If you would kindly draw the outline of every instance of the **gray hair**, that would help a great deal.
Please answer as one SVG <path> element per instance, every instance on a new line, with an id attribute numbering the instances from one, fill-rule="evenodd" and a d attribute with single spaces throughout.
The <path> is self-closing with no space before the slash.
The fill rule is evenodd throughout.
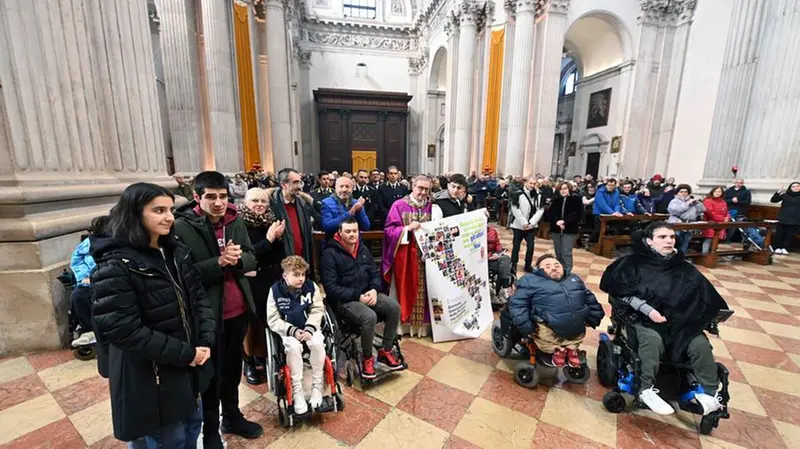
<path id="1" fill-rule="evenodd" d="M 424 181 L 431 182 L 430 177 L 427 177 L 429 176 L 422 174 L 420 174 L 415 176 L 412 180 L 412 186 L 416 186 L 420 181 Z"/>
<path id="2" fill-rule="evenodd" d="M 255 187 L 250 189 L 246 192 L 245 199 L 244 197 L 245 202 L 251 201 L 257 198 L 268 199 L 268 195 L 266 190 L 259 187 Z"/>
<path id="3" fill-rule="evenodd" d="M 285 168 L 280 170 L 277 174 L 277 180 L 279 184 L 284 184 L 288 179 L 289 174 L 294 173 L 300 173 L 295 170 L 296 169 L 290 168 Z"/>

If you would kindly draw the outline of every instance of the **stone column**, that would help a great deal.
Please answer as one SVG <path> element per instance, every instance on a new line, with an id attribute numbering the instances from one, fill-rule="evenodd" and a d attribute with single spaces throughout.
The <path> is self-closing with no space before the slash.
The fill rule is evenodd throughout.
<path id="1" fill-rule="evenodd" d="M 243 158 L 240 135 L 241 127 L 237 119 L 236 74 L 231 43 L 233 39 L 231 18 L 232 6 L 227 2 L 215 0 L 200 0 L 202 19 L 202 33 L 204 38 L 203 55 L 205 66 L 205 79 L 211 139 L 216 170 L 227 173 L 233 173 L 243 170 Z"/>
<path id="2" fill-rule="evenodd" d="M 145 181 L 172 184 L 167 176 L 146 3 L 123 0 L 94 0 L 75 5 L 70 0 L 56 0 L 48 4 L 47 13 L 22 0 L 1 0 L 0 21 L 6 27 L 0 37 L 0 76 L 3 82 L 0 98 L 0 195 L 0 282 L 0 354 L 56 348 L 66 342 L 68 299 L 56 278 L 67 264 L 69 256 L 92 217 L 107 213 L 122 190 L 133 181 Z"/>
<path id="3" fill-rule="evenodd" d="M 563 53 L 564 38 L 567 26 L 567 14 L 571 0 L 548 0 L 538 2 L 540 6 L 539 14 L 541 18 L 536 25 L 536 45 L 537 51 L 534 55 L 534 70 L 531 96 L 531 107 L 528 120 L 535 127 L 529 130 L 528 139 L 531 143 L 526 152 L 524 165 L 526 174 L 539 172 L 546 176 L 550 176 L 554 147 L 554 139 L 560 81 L 560 70 Z"/>
<path id="4" fill-rule="evenodd" d="M 272 150 L 275 163 L 275 171 L 292 165 L 292 144 L 291 113 L 289 101 L 289 82 L 286 31 L 285 8 L 283 0 L 266 0 L 266 41 L 269 87 L 269 100 L 270 122 L 272 134 Z"/>
<path id="5" fill-rule="evenodd" d="M 312 144 L 313 139 L 312 134 L 315 124 L 313 110 L 313 99 L 310 87 L 310 82 L 311 52 L 303 50 L 299 45 L 295 44 L 295 50 L 300 70 L 299 77 L 299 101 L 301 120 L 300 130 L 301 132 L 301 142 L 303 158 L 303 163 L 306 171 L 316 172 L 320 170 L 319 152 L 318 147 Z"/>
<path id="6" fill-rule="evenodd" d="M 198 44 L 196 36 L 195 13 L 186 1 L 156 0 L 161 22 L 161 43 L 164 67 L 164 82 L 166 86 L 167 105 L 173 158 L 176 171 L 191 175 L 209 168 L 213 168 L 213 164 L 208 167 L 204 162 L 213 160 L 213 149 L 204 140 L 203 123 L 200 105 L 198 79 Z"/>
<path id="7" fill-rule="evenodd" d="M 528 174 L 523 172 L 530 96 L 535 24 L 536 6 L 537 0 L 523 0 L 516 3 L 516 20 L 514 30 L 514 51 L 510 74 L 511 79 L 509 96 L 507 136 L 504 149 L 505 153 L 502 166 L 504 174 L 523 175 Z"/>
<path id="8" fill-rule="evenodd" d="M 703 178 L 724 179 L 729 177 L 731 167 L 736 164 L 742 146 L 745 126 L 758 62 L 762 23 L 765 0 L 734 0 L 733 15 L 728 32 L 722 70 L 716 102 Z"/>
<path id="9" fill-rule="evenodd" d="M 513 167 L 507 167 L 506 162 L 507 138 L 509 124 L 510 104 L 514 97 L 511 93 L 511 84 L 513 67 L 514 47 L 516 28 L 516 0 L 505 0 L 504 5 L 506 12 L 507 20 L 506 25 L 503 70 L 502 93 L 500 120 L 500 128 L 498 134 L 497 165 L 497 171 L 506 175 Z"/>
<path id="10" fill-rule="evenodd" d="M 460 38 L 459 31 L 459 11 L 456 9 L 449 12 L 444 27 L 444 32 L 448 36 L 447 45 L 447 55 L 448 59 L 446 101 L 445 128 L 444 159 L 442 168 L 444 172 L 449 172 L 453 170 L 453 155 L 455 131 L 455 118 L 457 109 L 458 71 L 459 58 L 458 57 L 458 51 Z"/>
<path id="11" fill-rule="evenodd" d="M 420 79 L 420 75 L 424 74 L 429 60 L 429 52 L 427 48 L 423 48 L 418 55 L 408 59 L 409 68 L 410 92 L 413 97 L 409 105 L 408 129 L 409 137 L 409 150 L 407 171 L 410 173 L 420 173 L 425 172 L 426 146 L 427 143 L 422 135 L 424 119 L 425 104 L 427 100 L 427 83 Z"/>
<path id="12" fill-rule="evenodd" d="M 457 88 L 454 143 L 451 149 L 453 157 L 452 170 L 464 174 L 468 174 L 470 161 L 472 134 L 472 123 L 474 92 L 474 57 L 476 48 L 477 24 L 480 10 L 478 4 L 471 0 L 462 0 L 459 4 L 459 34 L 458 57 L 461 64 L 457 73 Z"/>

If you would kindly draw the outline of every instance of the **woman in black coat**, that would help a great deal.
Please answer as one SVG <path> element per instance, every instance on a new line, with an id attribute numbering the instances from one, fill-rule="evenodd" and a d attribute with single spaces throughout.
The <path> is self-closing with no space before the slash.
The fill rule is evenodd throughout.
<path id="1" fill-rule="evenodd" d="M 246 273 L 251 289 L 256 310 L 256 315 L 250 324 L 244 342 L 244 375 L 248 384 L 257 385 L 266 383 L 266 341 L 265 337 L 266 307 L 268 292 L 271 287 L 281 276 L 280 262 L 284 258 L 283 243 L 273 244 L 280 240 L 285 229 L 285 222 L 276 220 L 274 213 L 269 209 L 269 197 L 266 189 L 254 188 L 247 191 L 243 204 L 238 205 L 239 213 L 245 223 L 258 263 L 258 271 Z"/>
<path id="2" fill-rule="evenodd" d="M 550 206 L 551 234 L 557 259 L 561 262 L 566 273 L 571 273 L 573 262 L 572 251 L 578 236 L 580 224 L 584 210 L 582 199 L 572 194 L 570 184 L 566 182 L 560 182 L 557 187 Z"/>
<path id="3" fill-rule="evenodd" d="M 778 221 L 777 230 L 773 246 L 775 254 L 780 254 L 787 255 L 793 241 L 795 235 L 800 229 L 800 182 L 793 182 L 785 192 L 782 188 L 771 197 L 771 203 L 777 203 L 782 202 L 781 208 L 778 215 Z"/>
<path id="4" fill-rule="evenodd" d="M 216 326 L 211 308 L 188 249 L 172 235 L 174 196 L 168 190 L 153 184 L 137 183 L 127 187 L 110 213 L 106 233 L 92 241 L 93 254 L 97 267 L 91 278 L 93 289 L 93 319 L 99 345 L 98 362 L 101 373 L 107 374 L 109 379 L 114 437 L 128 442 L 128 448 L 195 448 L 202 424 L 201 394 L 208 386 L 214 372 L 209 350 L 214 341 Z"/>

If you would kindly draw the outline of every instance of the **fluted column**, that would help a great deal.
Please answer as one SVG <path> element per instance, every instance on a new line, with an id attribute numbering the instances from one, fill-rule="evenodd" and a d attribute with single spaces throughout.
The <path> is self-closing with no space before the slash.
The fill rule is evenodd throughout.
<path id="1" fill-rule="evenodd" d="M 203 50 L 204 54 L 206 91 L 211 135 L 211 147 L 213 148 L 216 170 L 228 173 L 241 171 L 243 167 L 243 155 L 241 149 L 240 126 L 237 122 L 237 106 L 235 81 L 236 77 L 232 47 L 233 38 L 231 17 L 232 7 L 228 2 L 216 0 L 200 0 L 202 12 L 202 32 L 204 40 Z"/>
<path id="2" fill-rule="evenodd" d="M 744 131 L 759 58 L 759 49 L 765 0 L 735 0 L 730 26 L 728 31 L 722 71 L 717 96 L 703 178 L 727 178 L 733 165 L 737 164 L 738 155 L 742 148 Z"/>
<path id="3" fill-rule="evenodd" d="M 161 44 L 164 68 L 164 82 L 166 86 L 167 105 L 173 158 L 176 171 L 189 174 L 197 173 L 214 165 L 204 163 L 213 160 L 213 150 L 203 139 L 203 122 L 200 107 L 198 80 L 198 47 L 195 35 L 196 30 L 193 25 L 195 13 L 191 5 L 184 1 L 156 0 L 161 23 Z"/>
<path id="4" fill-rule="evenodd" d="M 497 172 L 505 174 L 509 173 L 509 170 L 513 170 L 514 166 L 508 167 L 506 163 L 507 139 L 510 115 L 510 104 L 513 99 L 511 88 L 511 81 L 513 77 L 514 46 L 516 29 L 516 0 L 505 0 L 504 5 L 507 19 L 506 26 L 503 68 L 502 93 L 500 116 L 500 122 L 498 136 L 497 161 Z"/>
<path id="5" fill-rule="evenodd" d="M 311 52 L 301 49 L 296 43 L 295 50 L 299 68 L 299 102 L 301 121 L 301 126 L 300 124 L 302 152 L 304 156 L 303 164 L 306 171 L 316 172 L 320 170 L 319 152 L 317 147 L 313 145 L 312 133 L 314 126 L 313 115 L 313 100 L 310 85 Z"/>
<path id="6" fill-rule="evenodd" d="M 93 217 L 107 212 L 122 190 L 132 181 L 149 181 L 168 185 L 156 85 L 147 3 L 122 0 L 50 1 L 45 11 L 24 0 L 0 0 L 0 62 L 0 80 L 3 94 L 0 98 L 0 251 L 4 256 L 0 261 L 0 355 L 58 347 L 66 341 L 68 298 L 56 279 L 67 264 L 70 253 Z"/>
<path id="7" fill-rule="evenodd" d="M 292 147 L 291 114 L 289 99 L 289 81 L 286 34 L 285 7 L 282 0 L 266 0 L 266 40 L 269 86 L 269 100 L 270 120 L 272 135 L 272 149 L 276 170 L 292 166 Z"/>
<path id="8" fill-rule="evenodd" d="M 443 171 L 448 172 L 452 171 L 453 167 L 454 140 L 455 134 L 455 118 L 457 109 L 458 87 L 458 68 L 459 64 L 458 51 L 460 38 L 459 31 L 459 10 L 453 10 L 448 13 L 443 29 L 447 37 L 447 56 L 448 60 L 447 75 L 446 103 L 445 126 L 446 130 L 445 134 L 444 151 Z"/>
<path id="9" fill-rule="evenodd" d="M 479 14 L 479 5 L 471 0 L 462 0 L 458 6 L 460 10 L 459 21 L 459 35 L 458 58 L 461 63 L 457 77 L 457 90 L 454 140 L 452 148 L 453 162 L 453 170 L 460 173 L 467 174 L 469 170 L 470 157 L 471 151 L 474 90 L 474 57 L 476 49 L 477 25 Z"/>
<path id="10" fill-rule="evenodd" d="M 541 18 L 536 25 L 537 51 L 534 55 L 534 69 L 531 97 L 531 111 L 528 118 L 535 127 L 528 132 L 531 144 L 527 149 L 524 162 L 525 173 L 541 173 L 546 176 L 550 175 L 553 156 L 554 139 L 560 81 L 560 66 L 563 55 L 564 38 L 567 27 L 567 14 L 571 0 L 548 0 L 544 2 L 539 0 Z"/>
<path id="11" fill-rule="evenodd" d="M 536 9 L 537 0 L 521 0 L 516 3 L 516 21 L 514 29 L 514 50 L 512 63 L 508 115 L 508 126 L 503 167 L 503 174 L 523 175 L 523 172 L 530 97 Z"/>
<path id="12" fill-rule="evenodd" d="M 409 105 L 408 129 L 409 133 L 409 150 L 407 172 L 412 173 L 418 173 L 431 172 L 426 169 L 426 143 L 423 137 L 425 105 L 427 101 L 427 83 L 423 82 L 421 75 L 425 72 L 429 59 L 429 49 L 424 47 L 416 56 L 408 58 L 408 70 L 410 85 L 409 91 L 413 97 Z"/>

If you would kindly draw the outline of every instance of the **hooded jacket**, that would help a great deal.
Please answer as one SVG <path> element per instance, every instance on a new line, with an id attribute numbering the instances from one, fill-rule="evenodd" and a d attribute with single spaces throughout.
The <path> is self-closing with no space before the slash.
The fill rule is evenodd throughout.
<path id="1" fill-rule="evenodd" d="M 536 329 L 536 323 L 541 320 L 561 338 L 570 339 L 584 334 L 586 326 L 597 327 L 604 316 L 604 311 L 594 295 L 576 274 L 567 275 L 560 280 L 551 279 L 540 268 L 525 276 L 517 283 L 516 291 L 509 301 L 509 310 L 515 326 L 524 335 L 531 335 Z"/>
<path id="2" fill-rule="evenodd" d="M 465 200 L 457 200 L 450 195 L 449 190 L 445 188 L 434 195 L 433 199 L 432 220 L 449 217 L 467 212 L 467 204 Z M 435 211 L 438 207 L 439 211 Z"/>
<path id="3" fill-rule="evenodd" d="M 800 225 L 800 192 L 796 193 L 791 191 L 791 186 L 798 183 L 793 181 L 789 186 L 786 192 L 782 194 L 776 192 L 771 199 L 772 203 L 782 202 L 781 208 L 778 214 L 778 221 L 780 224 L 793 225 L 797 226 Z"/>
<path id="4" fill-rule="evenodd" d="M 693 265 L 685 261 L 682 252 L 678 251 L 669 256 L 662 256 L 650 248 L 642 231 L 636 231 L 632 237 L 633 253 L 618 259 L 607 267 L 601 279 L 600 288 L 614 298 L 633 297 L 639 298 L 658 311 L 668 320 L 664 323 L 655 323 L 645 318 L 641 318 L 641 324 L 657 331 L 661 336 L 667 349 L 666 355 L 673 361 L 681 361 L 690 341 L 704 330 L 720 310 L 728 309 L 728 305 L 715 288 Z"/>
<path id="5" fill-rule="evenodd" d="M 335 237 L 329 241 L 321 256 L 320 277 L 327 296 L 326 300 L 336 308 L 348 302 L 358 301 L 361 295 L 373 288 L 378 292 L 382 292 L 382 280 L 379 268 L 369 250 L 368 246 L 357 240 L 355 255 L 343 246 L 337 233 Z"/>
<path id="6" fill-rule="evenodd" d="M 186 420 L 196 410 L 198 397 L 207 387 L 214 373 L 214 359 L 199 367 L 190 367 L 197 346 L 213 347 L 217 328 L 214 315 L 189 250 L 174 238 L 162 238 L 163 257 L 159 250 L 148 248 L 134 248 L 129 243 L 106 237 L 92 238 L 92 253 L 98 267 L 92 275 L 93 300 L 92 305 L 94 327 L 98 341 L 98 367 L 101 374 L 109 378 L 114 436 L 126 442 L 147 435 L 156 434 L 164 426 Z"/>
<path id="7" fill-rule="evenodd" d="M 702 216 L 705 211 L 705 207 L 702 201 L 697 201 L 693 204 L 689 203 L 690 199 L 689 197 L 683 198 L 676 196 L 669 202 L 668 211 L 670 215 L 667 221 L 670 223 L 688 223 L 698 221 Z"/>
<path id="8" fill-rule="evenodd" d="M 739 217 L 747 214 L 750 205 L 752 201 L 752 196 L 750 191 L 744 186 L 738 190 L 733 185 L 724 191 L 724 198 L 730 211 L 736 210 Z M 733 198 L 737 198 L 737 202 L 733 202 Z"/>
<path id="9" fill-rule="evenodd" d="M 195 200 L 177 209 L 174 227 L 175 233 L 191 251 L 198 272 L 211 304 L 218 326 L 222 325 L 225 293 L 238 286 L 251 312 L 256 313 L 250 285 L 243 274 L 256 270 L 258 265 L 244 221 L 238 217 L 237 209 L 233 204 L 229 204 L 222 222 L 225 243 L 230 240 L 241 246 L 242 254 L 240 261 L 236 266 L 219 267 L 218 260 L 221 254 L 214 228 L 206 216 L 196 214 L 195 209 L 198 205 Z"/>

